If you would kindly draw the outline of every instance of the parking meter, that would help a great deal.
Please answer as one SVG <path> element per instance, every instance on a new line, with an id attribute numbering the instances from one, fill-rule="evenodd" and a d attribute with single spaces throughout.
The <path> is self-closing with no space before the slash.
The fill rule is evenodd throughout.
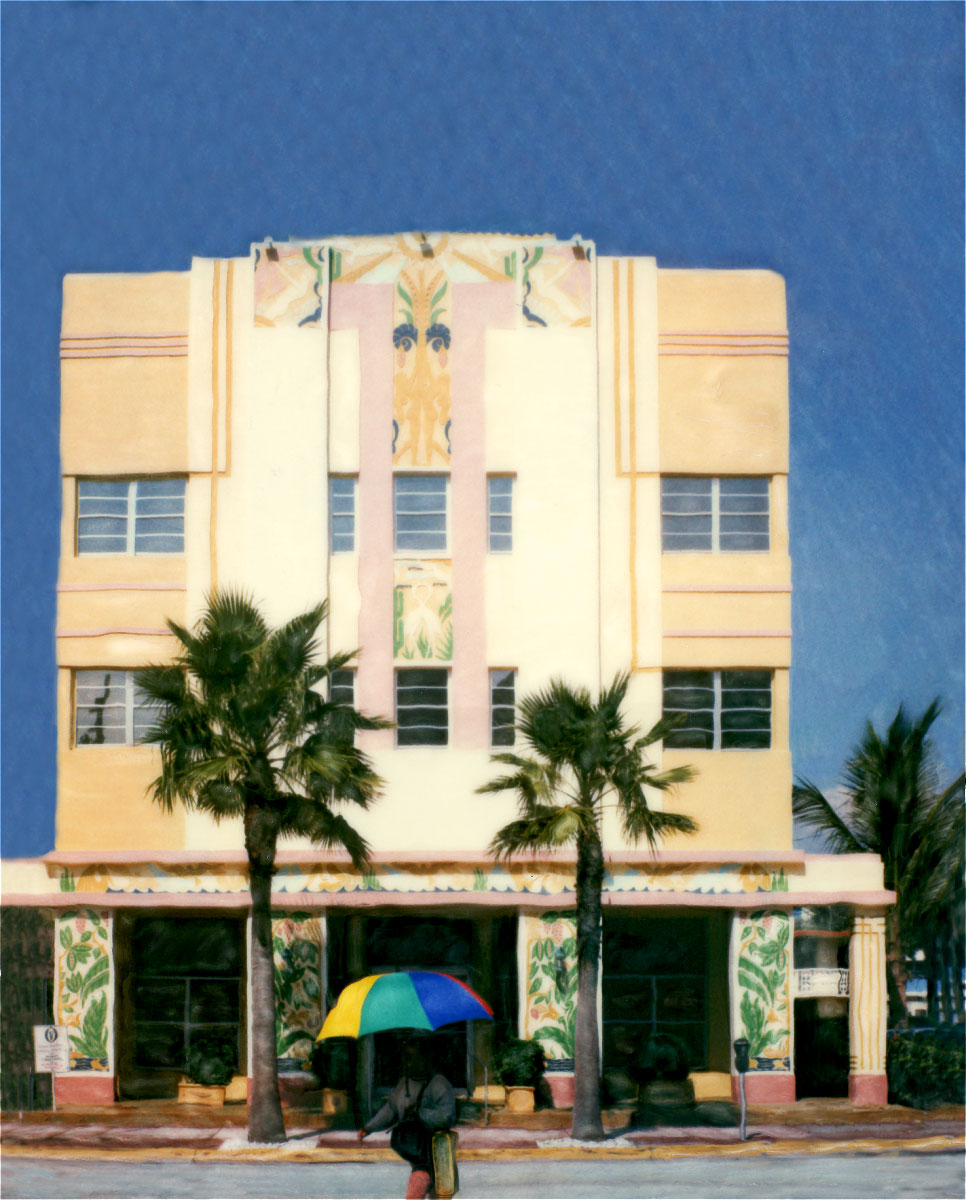
<path id="1" fill-rule="evenodd" d="M 735 1066 L 739 1076 L 740 1124 L 739 1132 L 740 1140 L 744 1141 L 746 1137 L 746 1112 L 745 1073 L 749 1070 L 750 1060 L 749 1054 L 750 1046 L 748 1039 L 742 1037 L 735 1040 L 733 1046 L 735 1061 Z"/>

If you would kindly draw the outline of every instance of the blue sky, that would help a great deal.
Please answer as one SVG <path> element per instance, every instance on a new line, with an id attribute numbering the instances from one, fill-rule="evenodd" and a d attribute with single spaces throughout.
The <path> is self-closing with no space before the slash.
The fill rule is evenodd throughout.
<path id="1" fill-rule="evenodd" d="M 61 279 L 66 272 L 186 269 L 192 256 L 243 254 L 254 239 L 421 228 L 584 234 L 604 253 L 655 255 L 664 267 L 770 267 L 787 277 L 791 357 L 791 522 L 794 593 L 792 745 L 796 772 L 830 786 L 867 719 L 885 725 L 901 701 L 918 712 L 937 694 L 948 702 L 935 737 L 949 774 L 963 758 L 963 8 L 959 3 L 403 4 L 6 4 L 2 8 L 2 253 L 3 855 L 34 855 L 52 848 L 55 786 L 54 628 L 59 509 L 57 350 Z"/>

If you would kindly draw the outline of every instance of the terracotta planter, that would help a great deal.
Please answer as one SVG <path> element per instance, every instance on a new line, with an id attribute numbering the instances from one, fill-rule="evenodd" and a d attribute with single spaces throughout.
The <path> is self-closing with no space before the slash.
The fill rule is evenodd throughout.
<path id="1" fill-rule="evenodd" d="M 505 1085 L 506 1099 L 506 1110 L 512 1112 L 532 1112 L 535 1108 L 535 1088 L 531 1086 L 517 1085 Z"/>
<path id="2" fill-rule="evenodd" d="M 183 1103 L 210 1106 L 222 1106 L 225 1102 L 226 1085 L 203 1085 L 181 1080 L 178 1085 L 178 1102 Z"/>

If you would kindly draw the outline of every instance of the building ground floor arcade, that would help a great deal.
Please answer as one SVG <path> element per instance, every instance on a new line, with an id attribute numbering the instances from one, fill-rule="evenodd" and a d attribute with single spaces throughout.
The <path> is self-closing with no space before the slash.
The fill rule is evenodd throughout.
<path id="1" fill-rule="evenodd" d="M 749 1038 L 751 1064 L 745 1089 L 750 1103 L 788 1102 L 809 1095 L 847 1095 L 857 1104 L 886 1101 L 885 911 L 893 896 L 882 888 L 881 863 L 873 856 L 807 856 L 792 850 L 762 862 L 745 858 L 623 852 L 606 863 L 599 1006 L 604 1081 L 632 1071 L 651 1034 L 670 1033 L 686 1046 L 699 1099 L 735 1095 L 733 1039 Z M 540 1039 L 554 1102 L 564 1107 L 572 1094 L 576 985 L 573 860 L 561 855 L 498 864 L 466 855 L 431 862 L 414 854 L 379 857 L 370 873 L 361 876 L 343 859 L 287 850 L 278 857 L 273 899 L 278 1065 L 283 1093 L 292 1099 L 308 1086 L 315 1035 L 343 986 L 365 974 L 408 969 L 443 970 L 466 981 L 492 1005 L 495 1021 L 449 1027 L 436 1036 L 436 1057 L 459 1090 L 484 1083 L 494 1045 L 507 1035 Z M 91 1104 L 173 1096 L 191 1038 L 216 1032 L 237 1048 L 238 1075 L 250 1074 L 248 948 L 251 933 L 244 857 L 226 853 L 203 862 L 185 852 L 136 857 L 116 852 L 103 858 L 63 852 L 4 865 L 4 915 L 28 914 L 37 953 L 20 957 L 49 981 L 46 1020 L 69 1028 L 71 1069 L 54 1080 L 58 1102 Z M 366 1107 L 398 1076 L 397 1041 L 381 1034 L 360 1044 L 355 1073 Z"/>

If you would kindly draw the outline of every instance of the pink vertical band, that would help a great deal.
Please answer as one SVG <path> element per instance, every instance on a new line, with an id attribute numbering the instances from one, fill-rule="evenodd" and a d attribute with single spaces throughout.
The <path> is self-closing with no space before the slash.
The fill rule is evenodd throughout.
<path id="1" fill-rule="evenodd" d="M 330 329 L 358 329 L 361 379 L 360 422 L 360 466 L 357 522 L 359 553 L 359 583 L 361 598 L 359 625 L 360 650 L 357 678 L 357 705 L 366 714 L 392 717 L 394 710 L 392 639 L 393 565 L 392 465 L 393 373 L 392 319 L 393 289 L 391 284 L 333 284 L 331 288 Z M 394 745 L 394 732 L 386 730 L 360 734 L 360 744 L 369 749 Z"/>

